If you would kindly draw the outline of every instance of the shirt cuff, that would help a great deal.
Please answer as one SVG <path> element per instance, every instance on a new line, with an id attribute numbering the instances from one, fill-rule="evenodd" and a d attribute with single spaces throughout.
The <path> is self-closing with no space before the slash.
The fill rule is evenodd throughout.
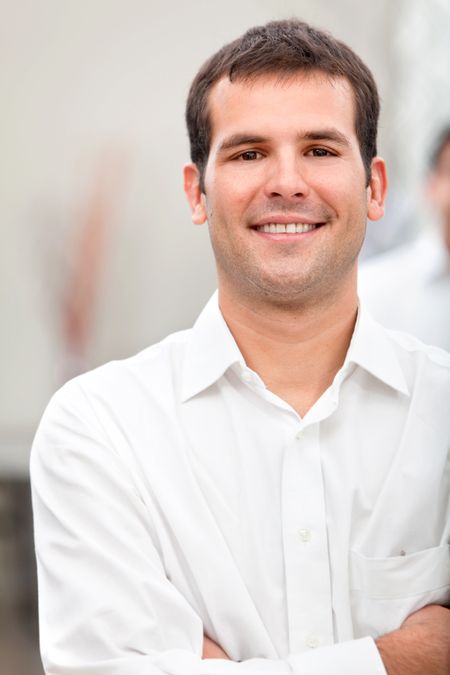
<path id="1" fill-rule="evenodd" d="M 384 666 L 379 652 L 372 637 L 366 637 L 360 639 L 336 644 L 288 656 L 287 661 L 295 675 L 322 675 L 326 673 L 330 675 L 369 675 L 388 675 Z"/>

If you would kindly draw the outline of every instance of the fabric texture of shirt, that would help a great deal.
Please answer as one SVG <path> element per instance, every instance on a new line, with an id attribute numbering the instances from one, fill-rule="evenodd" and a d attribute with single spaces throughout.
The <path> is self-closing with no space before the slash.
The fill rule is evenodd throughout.
<path id="1" fill-rule="evenodd" d="M 40 603 L 41 649 L 47 673 L 54 675 L 212 675 L 247 673 L 314 675 L 383 675 L 385 671 L 373 638 L 399 627 L 408 614 L 427 604 L 449 601 L 448 513 L 450 424 L 450 355 L 406 335 L 385 330 L 361 308 L 346 360 L 329 388 L 303 418 L 265 387 L 260 377 L 246 366 L 213 296 L 191 331 L 178 332 L 130 359 L 108 364 L 67 383 L 53 398 L 44 415 L 34 443 L 31 464 Z M 204 633 L 217 642 L 234 661 L 201 659 Z"/>
<path id="2" fill-rule="evenodd" d="M 360 295 L 374 317 L 384 325 L 390 328 L 409 332 L 428 344 L 433 344 L 450 352 L 450 254 L 445 247 L 443 239 L 435 233 L 427 232 L 411 243 L 370 259 L 367 263 L 361 265 L 358 286 Z"/>

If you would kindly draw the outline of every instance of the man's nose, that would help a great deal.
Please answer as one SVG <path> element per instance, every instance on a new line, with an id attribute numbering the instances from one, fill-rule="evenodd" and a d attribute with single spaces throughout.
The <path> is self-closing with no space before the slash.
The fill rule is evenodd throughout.
<path id="1" fill-rule="evenodd" d="M 280 158 L 273 162 L 265 184 L 265 192 L 268 197 L 282 197 L 288 199 L 304 197 L 310 192 L 310 186 L 308 180 L 307 169 L 304 164 L 298 156 L 289 156 Z"/>

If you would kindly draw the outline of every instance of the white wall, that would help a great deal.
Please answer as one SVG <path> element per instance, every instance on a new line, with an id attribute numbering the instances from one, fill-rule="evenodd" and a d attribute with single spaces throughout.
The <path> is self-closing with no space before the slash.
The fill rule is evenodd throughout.
<path id="1" fill-rule="evenodd" d="M 0 29 L 1 162 L 0 177 L 0 280 L 1 320 L 0 343 L 0 472 L 25 472 L 31 436 L 47 400 L 60 382 L 61 349 L 55 312 L 73 244 L 73 232 L 87 203 L 91 181 L 105 152 L 124 158 L 126 168 L 124 186 L 116 195 L 89 354 L 90 366 L 130 354 L 174 330 L 189 326 L 216 284 L 206 229 L 192 226 L 181 188 L 181 166 L 189 157 L 183 118 L 185 97 L 192 77 L 207 56 L 251 25 L 275 18 L 298 16 L 327 29 L 354 47 L 372 68 L 378 81 L 384 105 L 379 150 L 394 162 L 396 154 L 396 139 L 391 132 L 400 102 L 396 95 L 406 67 L 409 74 L 408 92 L 414 89 L 414 51 L 400 47 L 394 35 L 410 5 L 402 0 L 373 2 L 357 0 L 284 0 L 190 0 L 19 0 L 4 4 Z M 415 5 L 426 24 L 435 4 L 444 7 L 442 0 L 416 1 Z M 421 53 L 422 71 L 434 63 Z M 406 166 L 397 161 L 397 181 Z M 398 68 L 399 53 L 407 56 Z"/>

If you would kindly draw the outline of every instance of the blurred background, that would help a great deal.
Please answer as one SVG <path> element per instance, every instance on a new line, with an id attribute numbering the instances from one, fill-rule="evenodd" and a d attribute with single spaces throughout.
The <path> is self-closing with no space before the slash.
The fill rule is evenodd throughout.
<path id="1" fill-rule="evenodd" d="M 175 330 L 189 327 L 216 285 L 206 228 L 193 227 L 182 190 L 181 166 L 189 159 L 183 105 L 192 79 L 201 63 L 214 51 L 252 25 L 295 15 L 328 30 L 354 48 L 373 70 L 383 99 L 378 151 L 388 162 L 391 190 L 386 218 L 369 226 L 363 257 L 368 257 L 412 239 L 425 220 L 422 187 L 427 155 L 438 130 L 450 120 L 450 0 L 279 0 L 101 0 L 13 0 L 0 0 L 2 20 L 0 27 L 1 166 L 0 173 L 0 360 L 0 675 L 42 675 L 37 650 L 36 593 L 27 464 L 33 435 L 48 398 L 66 379 L 106 361 L 128 356 Z"/>

